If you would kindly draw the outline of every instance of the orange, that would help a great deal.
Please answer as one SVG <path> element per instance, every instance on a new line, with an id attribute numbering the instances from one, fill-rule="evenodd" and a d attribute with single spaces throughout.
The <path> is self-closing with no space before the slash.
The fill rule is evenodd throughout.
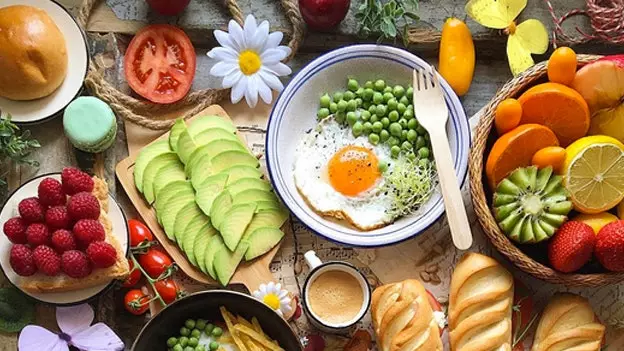
<path id="1" fill-rule="evenodd" d="M 529 89 L 520 96 L 519 101 L 522 105 L 523 115 L 520 123 L 525 124 L 532 123 L 541 124 L 551 129 L 557 137 L 561 145 L 565 147 L 574 141 L 586 135 L 590 125 L 590 115 L 588 105 L 581 95 L 573 89 L 562 84 L 549 82 L 537 85 Z"/>
<path id="2" fill-rule="evenodd" d="M 542 125 L 536 124 L 525 124 L 517 127 L 500 137 L 494 144 L 491 150 L 486 163 L 486 175 L 490 184 L 493 188 L 505 177 L 510 173 L 517 168 L 530 165 L 533 155 L 540 149 L 550 146 L 558 146 L 559 144 L 555 134 L 548 128 Z"/>
<path id="3" fill-rule="evenodd" d="M 564 148 L 557 146 L 549 146 L 539 150 L 533 155 L 531 163 L 539 168 L 544 168 L 550 166 L 552 167 L 555 173 L 559 174 L 566 158 L 566 151 Z"/>
<path id="4" fill-rule="evenodd" d="M 503 100 L 496 108 L 495 113 L 495 124 L 498 134 L 501 135 L 513 129 L 519 125 L 522 115 L 522 107 L 518 100 L 511 98 Z"/>
<path id="5" fill-rule="evenodd" d="M 547 71 L 548 77 L 550 82 L 558 83 L 570 86 L 575 79 L 577 67 L 577 59 L 576 54 L 570 47 L 560 47 L 553 52 L 548 62 Z"/>

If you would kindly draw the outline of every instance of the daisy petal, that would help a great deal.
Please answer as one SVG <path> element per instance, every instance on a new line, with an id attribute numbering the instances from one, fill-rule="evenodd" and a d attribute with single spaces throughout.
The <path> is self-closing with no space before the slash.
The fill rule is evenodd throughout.
<path id="1" fill-rule="evenodd" d="M 274 282 L 269 282 L 267 286 L 270 291 L 274 292 L 275 290 L 275 286 Z"/>
<path id="2" fill-rule="evenodd" d="M 290 68 L 286 65 L 280 62 L 275 64 L 265 66 L 268 71 L 276 75 L 280 76 L 284 76 L 288 75 L 292 72 Z"/>
<path id="3" fill-rule="evenodd" d="M 261 51 L 265 51 L 266 49 L 273 48 L 277 48 L 278 46 L 281 42 L 283 38 L 283 33 L 279 31 L 277 31 L 269 34 L 267 40 L 264 45 Z"/>
<path id="4" fill-rule="evenodd" d="M 221 61 L 221 62 L 216 63 L 212 68 L 211 67 L 210 74 L 217 77 L 227 77 L 227 76 L 232 74 L 236 71 L 238 67 L 234 63 Z"/>
<path id="5" fill-rule="evenodd" d="M 238 54 L 234 49 L 227 47 L 215 47 L 209 51 L 207 55 L 212 58 L 221 61 L 227 61 L 234 62 L 238 60 Z"/>
<path id="6" fill-rule="evenodd" d="M 232 41 L 234 50 L 238 52 L 242 51 L 246 47 L 244 34 L 243 30 L 239 24 L 235 20 L 230 20 L 228 26 L 228 30 L 231 41 Z"/>
<path id="7" fill-rule="evenodd" d="M 228 33 L 224 31 L 220 30 L 215 30 L 214 33 L 215 38 L 217 41 L 222 47 L 233 48 L 233 44 Z"/>
<path id="8" fill-rule="evenodd" d="M 285 53 L 286 57 L 290 55 L 292 52 L 291 48 L 287 46 L 278 46 L 277 49 L 281 50 Z"/>
<path id="9" fill-rule="evenodd" d="M 230 88 L 232 87 L 241 79 L 242 75 L 240 71 L 234 71 L 230 73 L 229 73 L 224 76 L 223 82 L 222 84 L 224 88 Z"/>
<path id="10" fill-rule="evenodd" d="M 268 86 L 262 79 L 258 79 L 258 91 L 260 95 L 261 98 L 265 104 L 270 104 L 272 100 L 272 95 L 271 90 Z"/>
<path id="11" fill-rule="evenodd" d="M 248 79 L 247 86 L 245 92 L 245 98 L 248 104 L 251 108 L 253 108 L 257 105 L 258 99 L 258 90 L 256 78 L 257 79 L 259 78 L 255 76 L 249 76 Z"/>
<path id="12" fill-rule="evenodd" d="M 261 78 L 268 86 L 271 89 L 279 92 L 283 89 L 283 85 L 281 82 L 273 72 L 267 70 L 266 71 L 264 67 L 260 70 L 259 75 Z"/>
<path id="13" fill-rule="evenodd" d="M 248 15 L 245 20 L 243 29 L 244 33 L 246 39 L 249 40 L 254 36 L 257 30 L 257 23 L 255 17 L 252 15 Z M 249 44 L 251 43 L 246 43 Z"/>
<path id="14" fill-rule="evenodd" d="M 248 80 L 246 76 L 242 76 L 240 80 L 234 85 L 231 91 L 231 99 L 232 103 L 238 103 L 243 97 L 246 90 Z M 264 291 L 262 291 L 262 285 L 260 288 L 261 293 L 264 295 Z"/>
<path id="15" fill-rule="evenodd" d="M 262 52 L 261 57 L 263 64 L 268 65 L 276 64 L 286 57 L 285 52 L 281 50 L 277 49 L 267 49 L 266 51 Z"/>
<path id="16" fill-rule="evenodd" d="M 267 41 L 269 32 L 269 25 L 268 21 L 263 21 L 259 26 L 256 31 L 253 37 L 248 37 L 251 38 L 249 45 L 250 47 L 258 52 L 262 52 L 266 41 Z"/>

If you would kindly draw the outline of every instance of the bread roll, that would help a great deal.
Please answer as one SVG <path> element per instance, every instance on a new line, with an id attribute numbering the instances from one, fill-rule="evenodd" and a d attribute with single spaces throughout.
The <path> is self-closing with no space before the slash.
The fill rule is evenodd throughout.
<path id="1" fill-rule="evenodd" d="M 439 327 L 433 315 L 433 311 L 429 303 L 426 290 L 418 280 L 407 280 L 398 283 L 385 285 L 377 288 L 372 295 L 371 312 L 378 345 L 380 351 L 442 351 L 443 347 L 439 332 Z"/>
<path id="2" fill-rule="evenodd" d="M 585 298 L 575 295 L 566 293 L 555 295 L 544 310 L 537 328 L 533 345 L 532 351 L 600 351 L 602 342 L 605 331 L 605 327 L 599 323 L 589 303 Z"/>
<path id="3" fill-rule="evenodd" d="M 464 256 L 457 265 L 451 278 L 449 314 L 449 322 L 451 350 L 455 351 L 512 350 L 512 314 L 514 283 L 512 275 L 494 259 L 480 254 L 470 253 Z"/>
<path id="4" fill-rule="evenodd" d="M 17 5 L 0 8 L 0 96 L 14 100 L 30 100 L 39 98 L 49 95 L 59 87 L 65 78 L 67 70 L 67 51 L 64 36 L 48 14 L 42 10 L 30 6 Z"/>

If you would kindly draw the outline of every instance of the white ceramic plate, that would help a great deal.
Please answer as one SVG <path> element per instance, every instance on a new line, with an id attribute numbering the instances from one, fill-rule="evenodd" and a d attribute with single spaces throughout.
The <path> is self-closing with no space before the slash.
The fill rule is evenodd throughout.
<path id="1" fill-rule="evenodd" d="M 47 12 L 59 28 L 65 37 L 68 54 L 68 66 L 67 75 L 61 86 L 50 95 L 37 100 L 23 101 L 14 101 L 0 97 L 0 111 L 11 114 L 13 122 L 24 123 L 36 123 L 54 117 L 60 112 L 74 99 L 81 93 L 88 67 L 88 50 L 87 41 L 84 33 L 70 14 L 63 6 L 52 0 L 0 0 L 0 8 L 12 5 L 27 5 L 39 8 Z"/>
<path id="2" fill-rule="evenodd" d="M 278 98 L 270 115 L 266 140 L 266 154 L 268 171 L 275 190 L 285 204 L 295 216 L 314 232 L 330 240 L 352 246 L 373 247 L 393 244 L 410 238 L 422 232 L 444 214 L 444 206 L 440 192 L 434 193 L 430 200 L 415 213 L 399 219 L 391 225 L 367 232 L 360 231 L 342 221 L 336 221 L 319 215 L 309 207 L 296 188 L 293 175 L 293 169 L 296 148 L 307 131 L 315 127 L 317 120 L 316 114 L 320 96 L 327 92 L 345 91 L 347 77 L 352 77 L 360 81 L 382 79 L 391 84 L 411 85 L 412 70 L 417 67 L 422 68 L 430 67 L 428 63 L 405 50 L 383 45 L 351 45 L 327 53 L 314 60 L 298 72 L 290 81 Z M 458 180 L 463 183 L 466 177 L 468 156 L 470 144 L 470 131 L 468 121 L 459 99 L 446 82 L 440 77 L 441 84 L 449 111 L 449 120 L 447 129 L 452 157 Z"/>
<path id="3" fill-rule="evenodd" d="M 91 288 L 68 292 L 54 293 L 32 293 L 24 291 L 23 292 L 39 301 L 56 305 L 69 305 L 82 303 L 98 295 L 114 284 L 113 279 L 111 281 Z M 60 173 L 53 173 L 39 176 L 28 181 L 11 194 L 0 213 L 0 225 L 4 225 L 7 220 L 18 215 L 17 206 L 22 199 L 34 196 L 37 196 L 37 189 L 40 182 L 47 177 L 51 177 L 61 181 Z M 119 205 L 113 197 L 109 194 L 109 210 L 108 215 L 113 227 L 113 233 L 116 237 L 125 253 L 127 256 L 129 244 L 129 237 L 126 218 Z M 9 262 L 9 254 L 12 244 L 3 233 L 0 236 L 0 265 L 4 274 L 10 282 L 18 288 L 19 277 L 12 269 Z"/>

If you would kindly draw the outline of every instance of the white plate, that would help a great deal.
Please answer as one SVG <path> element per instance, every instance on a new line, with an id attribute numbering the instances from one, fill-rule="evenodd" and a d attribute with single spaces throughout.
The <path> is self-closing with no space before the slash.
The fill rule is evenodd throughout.
<path id="1" fill-rule="evenodd" d="M 75 291 L 55 293 L 32 293 L 21 290 L 38 301 L 58 305 L 69 305 L 82 303 L 98 295 L 114 284 L 113 279 L 111 281 L 100 285 L 85 289 Z M 18 215 L 17 206 L 22 199 L 30 197 L 37 196 L 37 189 L 40 182 L 47 177 L 51 177 L 61 181 L 60 173 L 53 173 L 39 176 L 28 181 L 12 193 L 0 212 L 0 225 L 4 225 L 7 220 Z M 129 242 L 127 224 L 125 216 L 116 200 L 109 193 L 109 209 L 108 216 L 112 224 L 112 230 L 124 251 L 124 255 L 127 255 Z M 12 244 L 3 233 L 0 236 L 0 265 L 4 274 L 12 284 L 19 288 L 18 282 L 19 277 L 12 269 L 9 262 L 9 254 Z"/>
<path id="2" fill-rule="evenodd" d="M 47 12 L 63 34 L 67 45 L 68 66 L 67 75 L 60 87 L 50 95 L 37 100 L 23 101 L 15 101 L 0 97 L 0 111 L 11 114 L 13 122 L 28 123 L 40 122 L 55 116 L 60 112 L 74 99 L 79 95 L 82 89 L 88 68 L 88 50 L 87 41 L 84 33 L 70 14 L 63 6 L 52 0 L 0 0 L 0 8 L 12 5 L 27 5 L 39 8 Z"/>

